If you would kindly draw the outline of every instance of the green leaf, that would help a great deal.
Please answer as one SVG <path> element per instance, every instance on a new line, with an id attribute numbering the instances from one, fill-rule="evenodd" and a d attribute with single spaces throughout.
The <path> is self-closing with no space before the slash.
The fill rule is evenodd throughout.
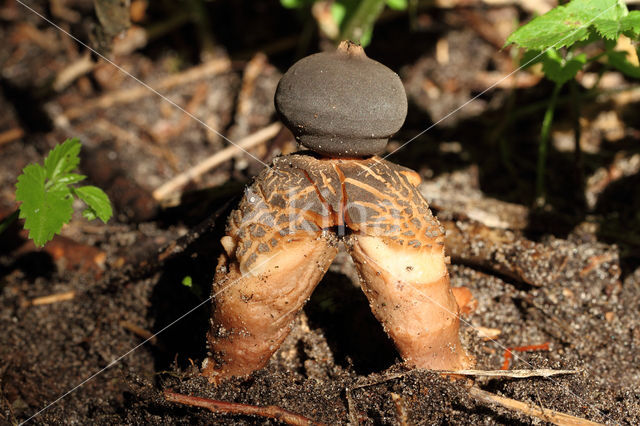
<path id="1" fill-rule="evenodd" d="M 604 39 L 613 40 L 617 40 L 620 35 L 624 34 L 633 39 L 637 38 L 640 33 L 640 11 L 633 11 L 614 19 L 598 19 L 594 20 L 593 24 L 596 30 Z"/>
<path id="2" fill-rule="evenodd" d="M 635 11 L 628 12 L 630 13 L 622 19 L 621 29 L 624 34 L 629 37 L 633 39 L 637 39 L 640 35 L 640 11 L 635 10 Z"/>
<path id="3" fill-rule="evenodd" d="M 21 202 L 19 217 L 26 220 L 24 226 L 29 232 L 29 236 L 37 246 L 42 246 L 61 230 L 62 226 L 70 220 L 73 212 L 72 204 L 73 199 L 68 188 L 45 191 L 45 181 L 47 173 L 46 169 L 37 164 L 30 164 L 23 169 L 23 173 L 19 176 L 16 188 L 16 200 Z"/>
<path id="4" fill-rule="evenodd" d="M 611 51 L 607 53 L 608 63 L 612 66 L 620 71 L 624 74 L 633 78 L 640 78 L 640 68 L 636 66 L 627 60 L 627 52 L 619 51 Z"/>
<path id="5" fill-rule="evenodd" d="M 587 59 L 585 54 L 578 55 L 568 60 L 562 58 L 556 50 L 548 49 L 545 53 L 543 63 L 543 71 L 546 77 L 558 84 L 563 84 L 569 80 L 573 79 L 577 73 L 581 70 Z"/>
<path id="6" fill-rule="evenodd" d="M 82 186 L 84 187 L 73 188 L 74 192 L 80 199 L 86 203 L 89 208 L 95 212 L 95 215 L 105 223 L 112 217 L 112 208 L 107 194 L 99 188 L 94 186 Z"/>
<path id="7" fill-rule="evenodd" d="M 617 39 L 622 31 L 622 21 L 618 20 L 609 20 L 597 19 L 593 21 L 593 25 L 598 34 L 604 39 L 613 40 Z"/>
<path id="8" fill-rule="evenodd" d="M 83 216 L 91 220 L 97 217 L 106 222 L 112 216 L 112 209 L 107 195 L 99 188 L 92 186 L 76 188 L 69 186 L 85 179 L 86 176 L 71 172 L 79 165 L 79 154 L 81 146 L 77 138 L 67 140 L 50 151 L 44 161 L 44 167 L 38 164 L 31 164 L 25 167 L 16 184 L 16 200 L 20 202 L 19 217 L 26 220 L 24 226 L 29 232 L 29 236 L 37 246 L 42 246 L 61 230 L 62 226 L 70 221 L 73 213 L 73 196 L 79 196 L 89 207 L 83 212 Z"/>
<path id="9" fill-rule="evenodd" d="M 520 60 L 520 65 L 525 68 L 532 66 L 541 62 L 545 59 L 545 53 L 540 51 L 532 50 L 526 50 Z"/>
<path id="10" fill-rule="evenodd" d="M 626 6 L 622 0 L 574 0 L 566 4 L 555 8 L 541 16 L 537 17 L 511 34 L 504 46 L 514 43 L 529 50 L 543 50 L 549 48 L 559 49 L 559 48 L 572 45 L 578 41 L 584 40 L 589 37 L 589 30 L 592 25 L 599 31 L 603 31 L 608 35 L 614 30 L 608 21 L 618 21 L 628 14 Z M 596 25 L 596 20 L 601 25 L 600 30 Z"/>
<path id="11" fill-rule="evenodd" d="M 94 220 L 98 218 L 96 212 L 92 209 L 90 208 L 86 208 L 86 209 L 82 211 L 82 215 L 86 220 L 90 221 Z"/>
<path id="12" fill-rule="evenodd" d="M 23 169 L 22 173 L 18 178 L 18 182 L 16 186 L 16 200 L 22 202 L 22 207 L 25 206 L 31 211 L 31 206 L 39 205 L 44 198 L 45 189 L 44 187 L 46 176 L 46 170 L 38 164 L 29 164 Z M 25 218 L 25 214 L 23 213 L 21 208 L 20 218 Z"/>
<path id="13" fill-rule="evenodd" d="M 56 180 L 62 175 L 70 172 L 78 166 L 80 160 L 79 158 L 79 154 L 81 147 L 80 141 L 76 138 L 72 138 L 67 140 L 61 144 L 56 146 L 48 155 L 45 159 L 44 164 L 47 179 Z"/>
<path id="14" fill-rule="evenodd" d="M 59 190 L 66 187 L 71 184 L 79 182 L 85 179 L 86 176 L 74 173 L 70 173 L 59 176 L 55 181 L 48 181 L 45 185 L 45 190 Z"/>
<path id="15" fill-rule="evenodd" d="M 187 287 L 189 287 L 191 288 L 193 284 L 191 276 L 185 276 L 182 280 L 182 284 Z"/>
<path id="16" fill-rule="evenodd" d="M 74 173 L 67 173 L 67 174 L 60 176 L 57 180 L 57 184 L 62 184 L 67 185 L 77 183 L 87 178 L 85 177 L 87 176 Z"/>
<path id="17" fill-rule="evenodd" d="M 386 0 L 386 2 L 387 6 L 391 9 L 398 10 L 406 10 L 408 7 L 408 0 Z"/>

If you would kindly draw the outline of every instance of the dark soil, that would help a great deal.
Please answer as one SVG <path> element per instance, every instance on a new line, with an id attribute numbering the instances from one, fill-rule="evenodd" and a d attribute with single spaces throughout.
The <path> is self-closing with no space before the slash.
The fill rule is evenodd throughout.
<path id="1" fill-rule="evenodd" d="M 596 65 L 579 76 L 581 155 L 573 147 L 574 117 L 569 89 L 561 93 L 547 166 L 547 206 L 533 210 L 538 133 L 551 85 L 532 74 L 520 72 L 524 79 L 495 87 L 393 154 L 389 159 L 418 171 L 426 181 L 422 191 L 442 219 L 459 225 L 462 233 L 473 222 L 514 235 L 499 252 L 532 266 L 526 270 L 496 270 L 495 259 L 465 259 L 465 253 L 482 252 L 482 243 L 455 257 L 450 269 L 453 286 L 468 286 L 478 303 L 474 311 L 463 317 L 462 333 L 465 346 L 477 358 L 477 369 L 500 370 L 505 348 L 550 343 L 548 351 L 515 352 L 510 369 L 576 369 L 578 374 L 520 379 L 503 377 L 454 380 L 432 372 L 408 370 L 370 311 L 348 256 L 340 255 L 302 312 L 289 336 L 267 366 L 246 380 L 234 379 L 214 387 L 199 375 L 211 306 L 207 298 L 218 255 L 226 216 L 262 164 L 246 155 L 227 161 L 188 186 L 170 207 L 157 203 L 151 192 L 164 182 L 229 144 L 152 93 L 105 107 L 91 107 L 94 99 L 117 92 L 137 89 L 141 85 L 103 60 L 64 88 L 54 90 L 55 77 L 82 58 L 86 49 L 22 6 L 9 0 L 0 7 L 0 137 L 17 129 L 23 133 L 0 143 L 0 219 L 16 209 L 14 184 L 24 165 L 40 161 L 55 144 L 73 136 L 83 140 L 82 173 L 109 193 L 117 214 L 107 225 L 86 221 L 79 214 L 46 249 L 35 249 L 17 223 L 0 236 L 0 424 L 16 424 L 27 420 L 40 424 L 272 424 L 276 420 L 212 412 L 165 402 L 164 390 L 219 400 L 263 406 L 273 405 L 327 424 L 539 424 L 541 420 L 473 397 L 469 390 L 472 383 L 484 390 L 519 401 L 601 423 L 638 424 L 640 420 L 640 138 L 638 85 L 611 71 L 604 72 L 597 97 L 588 95 L 588 79 L 600 71 Z M 157 36 L 135 51 L 110 55 L 113 61 L 152 86 L 210 60 L 230 64 L 224 69 L 158 91 L 234 142 L 276 120 L 272 96 L 279 77 L 296 59 L 330 43 L 296 12 L 282 8 L 277 1 L 228 1 L 204 2 L 211 17 L 207 32 L 188 20 Z M 519 17 L 525 20 L 531 13 L 513 6 L 471 6 L 464 2 L 452 8 L 420 7 L 410 23 L 405 14 L 385 13 L 377 26 L 367 54 L 399 72 L 410 100 L 408 121 L 387 147 L 390 153 L 514 69 L 510 51 L 499 48 Z M 90 45 L 97 46 L 92 1 L 76 0 L 64 2 L 77 16 L 54 12 L 54 1 L 29 3 L 34 9 Z M 284 133 L 250 151 L 264 162 L 297 149 L 290 134 Z M 180 13 L 171 1 L 150 5 L 140 24 L 148 28 Z M 34 306 L 33 299 L 72 291 L 72 299 Z M 157 253 L 178 240 L 183 250 L 160 258 Z M 184 276 L 192 276 L 192 288 L 182 285 Z M 81 111 L 68 119 L 71 108 Z M 494 338 L 482 337 L 493 328 Z"/>

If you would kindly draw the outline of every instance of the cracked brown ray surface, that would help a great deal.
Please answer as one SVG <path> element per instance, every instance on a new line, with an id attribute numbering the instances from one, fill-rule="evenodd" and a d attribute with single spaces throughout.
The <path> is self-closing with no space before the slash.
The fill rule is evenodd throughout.
<path id="1" fill-rule="evenodd" d="M 206 361 L 203 373 L 215 381 L 231 376 L 242 376 L 264 366 L 286 336 L 291 322 L 326 271 L 337 252 L 337 237 L 343 237 L 363 280 L 363 287 L 374 313 L 409 364 L 423 368 L 454 369 L 467 366 L 472 362 L 461 347 L 458 336 L 458 307 L 450 289 L 444 253 L 444 231 L 416 187 L 421 180 L 414 171 L 373 156 L 365 159 L 341 159 L 319 158 L 311 154 L 300 153 L 276 158 L 272 167 L 263 171 L 247 189 L 238 207 L 229 217 L 227 235 L 221 240 L 226 252 L 220 258 L 213 288 L 214 302 L 211 331 L 208 338 L 212 356 Z"/>

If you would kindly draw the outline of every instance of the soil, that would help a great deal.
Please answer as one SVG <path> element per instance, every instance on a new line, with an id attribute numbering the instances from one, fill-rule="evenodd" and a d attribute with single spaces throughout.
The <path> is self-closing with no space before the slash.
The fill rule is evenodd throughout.
<path id="1" fill-rule="evenodd" d="M 14 181 L 27 164 L 41 161 L 55 144 L 74 136 L 83 141 L 82 173 L 110 194 L 116 214 L 108 224 L 86 221 L 79 213 L 45 249 L 36 249 L 17 222 L 0 236 L 0 423 L 71 424 L 273 424 L 276 420 L 238 414 L 218 413 L 165 401 L 164 390 L 223 401 L 279 407 L 326 424 L 544 424 L 541 407 L 604 424 L 640 424 L 640 136 L 638 84 L 596 64 L 579 75 L 575 93 L 561 91 L 547 163 L 545 207 L 534 208 L 538 133 L 552 85 L 533 72 L 520 71 L 487 92 L 482 91 L 515 69 L 512 50 L 500 47 L 519 19 L 527 19 L 532 12 L 514 5 L 488 6 L 480 2 L 451 2 L 453 7 L 422 6 L 408 19 L 406 13 L 385 13 L 377 24 L 368 55 L 399 72 L 409 98 L 409 117 L 387 148 L 391 160 L 418 171 L 425 181 L 421 189 L 449 231 L 452 285 L 469 287 L 478 305 L 463 317 L 461 335 L 479 370 L 500 370 L 506 348 L 550 344 L 546 350 L 515 351 L 509 369 L 564 369 L 576 373 L 545 377 L 452 377 L 406 368 L 370 311 L 349 257 L 341 253 L 297 319 L 290 335 L 266 367 L 245 380 L 233 379 L 214 386 L 200 375 L 211 303 L 207 298 L 228 213 L 262 164 L 246 154 L 225 162 L 180 190 L 168 205 L 153 198 L 154 189 L 230 143 L 204 127 L 203 122 L 235 142 L 276 120 L 272 99 L 279 77 L 296 59 L 331 44 L 300 11 L 284 9 L 277 1 L 205 1 L 210 26 L 187 20 L 171 27 L 169 19 L 182 13 L 172 2 L 150 2 L 135 27 L 164 28 L 135 49 L 113 53 L 132 33 L 101 46 L 91 1 L 73 0 L 61 12 L 52 2 L 34 2 L 29 6 L 87 44 L 99 47 L 117 64 L 199 119 L 200 123 L 149 91 L 131 101 L 115 96 L 135 92 L 141 85 L 101 58 L 62 87 L 54 85 L 87 50 L 27 8 L 8 0 L 0 8 L 0 110 L 0 219 L 16 209 Z M 261 162 L 297 150 L 291 134 L 285 132 L 250 150 Z M 471 391 L 477 388 L 530 405 L 530 414 L 482 400 Z M 198 77 L 185 77 L 189 69 L 211 63 Z M 40 297 L 63 294 L 69 297 L 46 304 Z M 578 153 L 574 145 L 576 123 L 581 132 Z M 187 275 L 193 280 L 191 288 L 182 283 Z M 596 90 L 589 84 L 600 73 Z"/>

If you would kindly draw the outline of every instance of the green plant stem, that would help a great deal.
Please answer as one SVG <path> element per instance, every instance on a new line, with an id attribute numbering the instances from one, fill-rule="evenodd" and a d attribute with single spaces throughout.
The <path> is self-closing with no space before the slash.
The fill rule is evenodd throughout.
<path id="1" fill-rule="evenodd" d="M 2 234 L 12 223 L 16 221 L 19 215 L 19 210 L 15 210 L 13 213 L 0 222 L 0 234 Z"/>
<path id="2" fill-rule="evenodd" d="M 208 15 L 208 12 L 203 0 L 189 0 L 186 4 L 191 16 L 190 16 L 193 23 L 196 28 L 200 43 L 201 43 L 201 55 L 207 56 L 213 54 L 215 51 L 216 42 L 212 31 L 211 22 Z"/>
<path id="3" fill-rule="evenodd" d="M 546 161 L 550 131 L 552 122 L 559 93 L 563 85 L 562 83 L 556 83 L 546 109 L 541 129 L 539 142 L 536 185 L 536 203 L 539 207 L 545 204 L 545 178 Z"/>
<path id="4" fill-rule="evenodd" d="M 384 8 L 385 4 L 385 0 L 361 0 L 358 4 L 356 9 L 353 14 L 345 24 L 341 32 L 339 40 L 350 40 L 356 42 L 361 42 L 362 37 L 364 36 L 368 29 L 372 27 L 374 23 Z"/>
<path id="5" fill-rule="evenodd" d="M 190 20 L 191 14 L 186 11 L 180 11 L 168 17 L 165 21 L 159 22 L 146 27 L 146 33 L 148 41 L 154 40 L 171 33 L 179 28 Z"/>
<path id="6" fill-rule="evenodd" d="M 574 135 L 574 156 L 576 171 L 576 177 L 582 189 L 584 183 L 584 173 L 581 148 L 580 143 L 581 136 L 580 113 L 579 93 L 577 81 L 573 78 L 569 83 L 572 111 L 572 116 Z"/>

